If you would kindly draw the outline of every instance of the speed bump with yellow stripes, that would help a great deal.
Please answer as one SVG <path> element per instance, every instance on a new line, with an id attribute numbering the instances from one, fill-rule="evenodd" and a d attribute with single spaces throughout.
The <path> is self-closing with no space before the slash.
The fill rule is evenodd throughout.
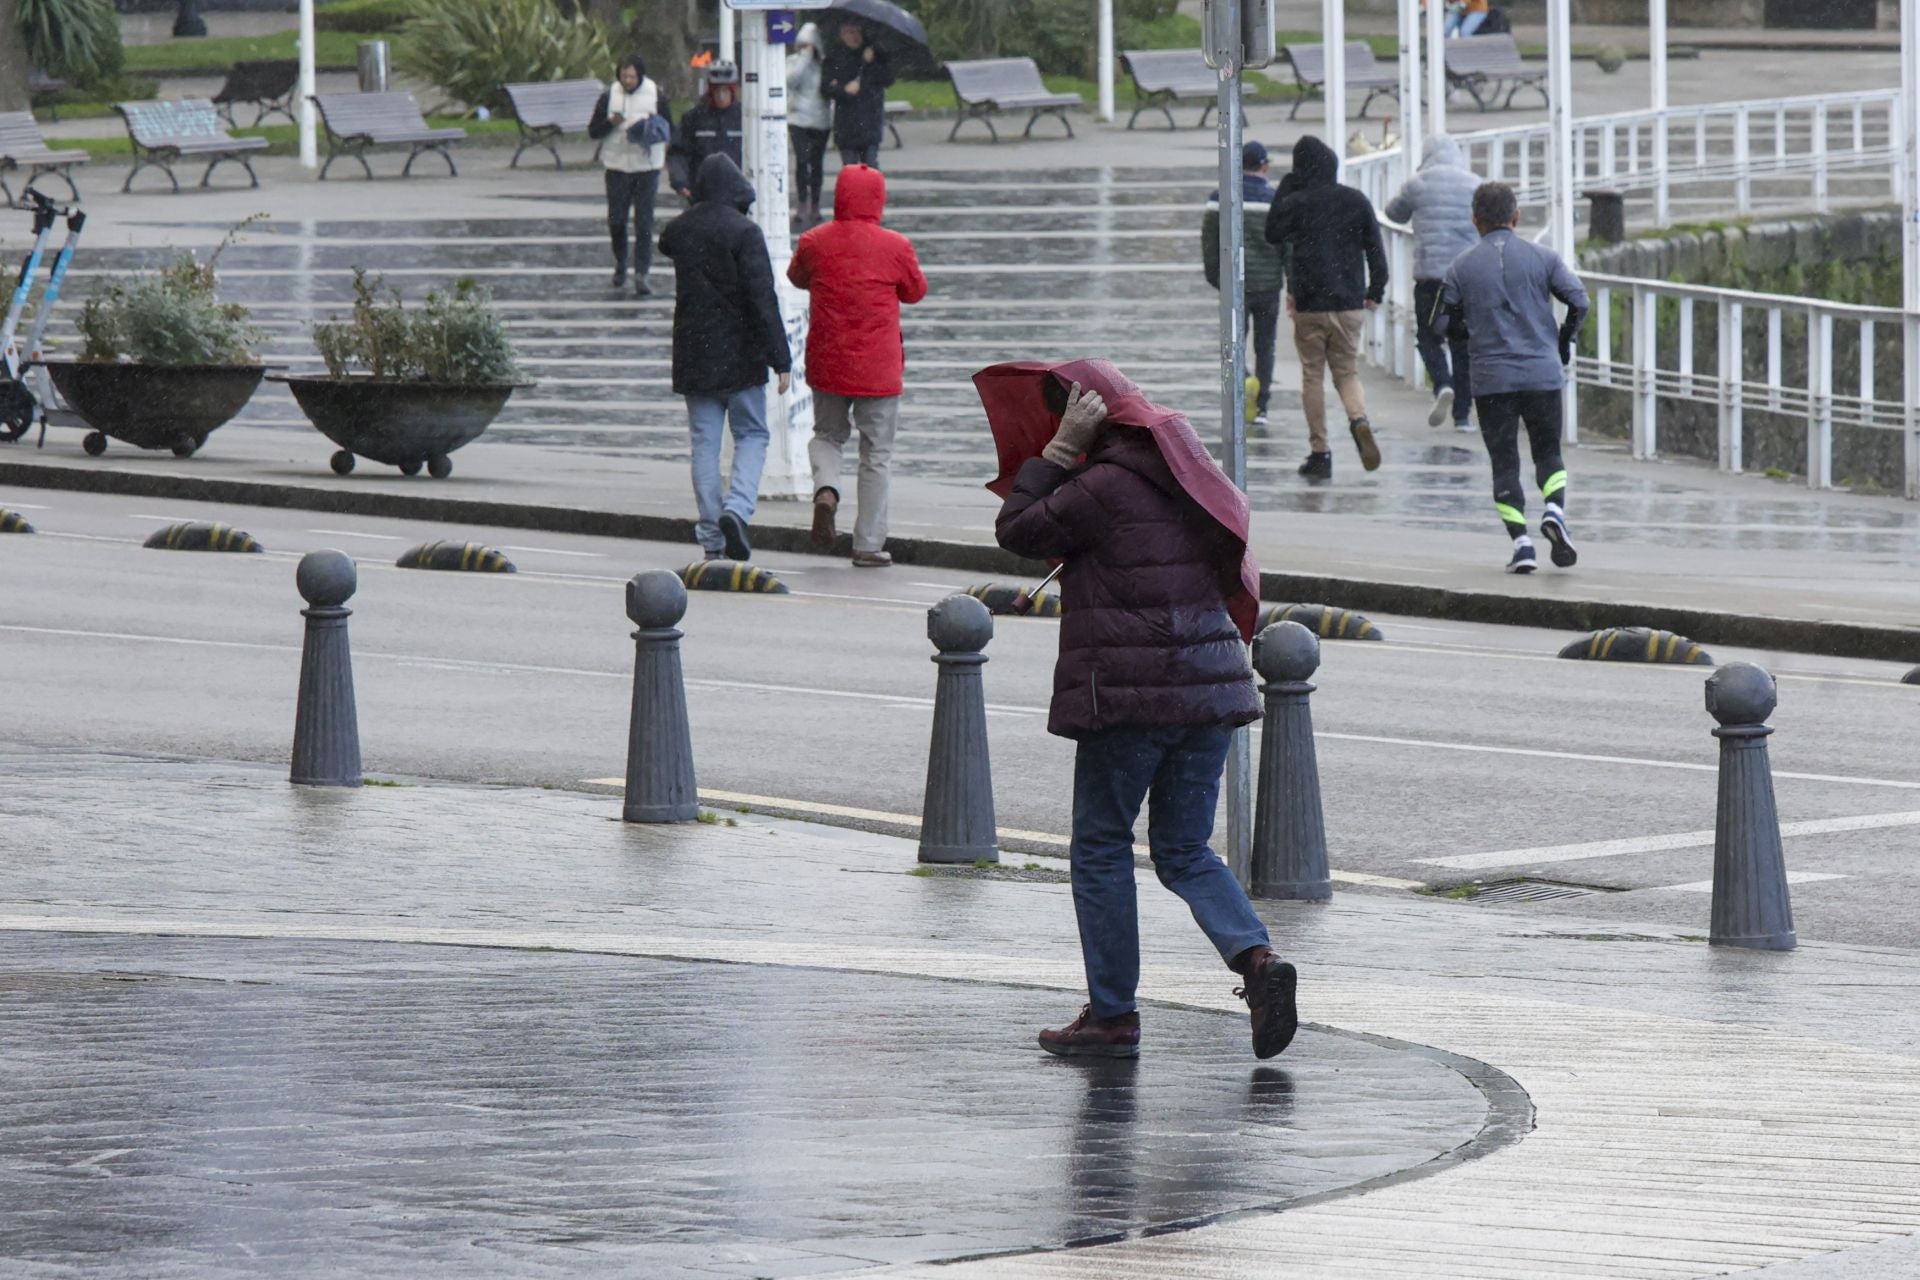
<path id="1" fill-rule="evenodd" d="M 10 509 L 0 508 L 0 533 L 15 533 L 30 534 L 36 531 L 23 515 Z"/>
<path id="2" fill-rule="evenodd" d="M 206 551 L 260 553 L 265 548 L 246 531 L 217 522 L 185 522 L 168 526 L 156 531 L 145 540 L 144 546 L 148 548 L 184 551 Z"/>
<path id="3" fill-rule="evenodd" d="M 680 571 L 680 578 L 688 589 L 764 594 L 788 594 L 790 589 L 769 571 L 745 563 L 722 559 L 710 559 L 690 564 Z"/>
<path id="4" fill-rule="evenodd" d="M 434 541 L 419 545 L 402 554 L 396 562 L 397 567 L 445 571 L 500 573 L 516 573 L 516 567 L 503 553 L 481 544 L 446 541 Z"/>
<path id="5" fill-rule="evenodd" d="M 998 616 L 1025 616 L 1056 618 L 1062 616 L 1062 605 L 1058 593 L 1043 590 L 1032 594 L 1030 607 L 1023 610 L 1016 608 L 1016 600 L 1027 588 L 1015 585 L 992 582 L 966 588 L 965 594 L 979 600 L 987 606 L 991 614 Z"/>
<path id="6" fill-rule="evenodd" d="M 1559 658 L 1622 662 L 1639 662 L 1684 665 L 1715 665 L 1711 655 L 1700 645 L 1683 636 L 1671 632 L 1641 627 L 1619 627 L 1599 630 L 1570 643 L 1558 651 Z"/>
<path id="7" fill-rule="evenodd" d="M 1256 630 L 1262 630 L 1279 622 L 1290 621 L 1302 625 L 1322 639 L 1376 641 L 1384 640 L 1384 634 L 1372 621 L 1360 613 L 1317 604 L 1281 604 L 1266 608 L 1259 616 Z"/>

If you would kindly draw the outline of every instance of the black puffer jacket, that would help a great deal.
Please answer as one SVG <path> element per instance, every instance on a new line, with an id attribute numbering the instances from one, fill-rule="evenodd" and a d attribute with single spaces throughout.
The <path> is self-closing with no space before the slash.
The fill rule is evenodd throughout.
<path id="1" fill-rule="evenodd" d="M 660 251 L 675 263 L 676 303 L 673 322 L 672 389 L 677 394 L 722 395 L 765 383 L 768 369 L 786 373 L 792 364 L 764 236 L 745 212 L 754 201 L 754 191 L 728 156 L 714 154 L 703 161 L 693 180 L 694 206 L 667 224 L 659 240 Z"/>
<path id="2" fill-rule="evenodd" d="M 1313 313 L 1360 310 L 1367 301 L 1381 302 L 1387 282 L 1387 262 L 1376 213 L 1364 193 L 1338 183 L 1339 158 L 1325 143 L 1309 135 L 1295 143 L 1292 171 L 1281 180 L 1265 224 L 1265 240 L 1279 248 L 1289 292 L 1299 311 Z"/>
<path id="3" fill-rule="evenodd" d="M 822 92 L 835 103 L 833 132 L 836 145 L 842 149 L 861 150 L 882 143 L 885 133 L 885 91 L 893 82 L 893 74 L 886 56 L 875 47 L 872 62 L 865 59 L 867 47 L 849 49 L 843 44 L 836 44 L 825 56 L 822 74 Z M 846 93 L 846 86 L 857 80 L 861 90 L 856 94 Z"/>
<path id="4" fill-rule="evenodd" d="M 1063 617 L 1048 731 L 1071 739 L 1114 728 L 1236 726 L 1258 720 L 1261 710 L 1246 647 L 1225 602 L 1238 579 L 1223 577 L 1219 565 L 1238 561 L 1238 545 L 1181 490 L 1149 432 L 1110 424 L 1080 469 L 1070 471 L 1040 458 L 1024 464 L 996 523 L 999 545 L 1028 558 L 1066 560 L 1060 579 Z"/>

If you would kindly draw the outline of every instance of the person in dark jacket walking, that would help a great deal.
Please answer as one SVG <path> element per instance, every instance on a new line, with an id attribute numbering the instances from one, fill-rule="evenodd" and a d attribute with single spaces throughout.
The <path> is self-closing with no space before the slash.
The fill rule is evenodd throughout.
<path id="1" fill-rule="evenodd" d="M 998 543 L 1018 556 L 1064 561 L 1059 583 L 1064 609 L 1048 730 L 1077 741 L 1070 871 L 1090 1002 L 1067 1027 L 1040 1032 L 1040 1047 L 1058 1055 L 1136 1056 L 1141 1033 L 1135 999 L 1140 966 L 1132 834 L 1143 801 L 1150 804 L 1149 839 L 1153 865 L 1163 885 L 1182 897 L 1226 964 L 1245 979 L 1256 1056 L 1268 1059 L 1287 1047 L 1297 1026 L 1294 967 L 1273 956 L 1268 934 L 1234 875 L 1209 846 L 1225 758 L 1233 732 L 1261 715 L 1244 637 L 1257 605 L 1247 584 L 1244 498 L 1235 491 L 1240 530 L 1232 531 L 1202 503 L 1199 489 L 1230 490 L 1186 420 L 1154 405 L 1108 361 L 1079 361 L 1056 368 L 1032 384 L 1058 428 L 1043 454 L 1020 467 L 995 525 Z"/>
<path id="2" fill-rule="evenodd" d="M 1471 355 L 1463 330 L 1442 333 L 1435 330 L 1443 278 L 1455 258 L 1472 248 L 1479 238 L 1472 219 L 1472 201 L 1481 179 L 1465 166 L 1458 143 L 1443 133 L 1427 139 L 1420 168 L 1385 207 L 1385 215 L 1394 222 L 1411 223 L 1414 239 L 1414 298 L 1417 347 L 1435 390 L 1435 401 L 1428 417 L 1429 426 L 1441 427 L 1450 415 L 1457 431 L 1471 432 Z"/>
<path id="3" fill-rule="evenodd" d="M 612 288 L 619 290 L 627 283 L 629 260 L 629 221 L 633 222 L 632 256 L 638 296 L 652 295 L 649 278 L 654 232 L 655 199 L 666 148 L 664 144 L 643 145 L 632 136 L 632 130 L 666 109 L 665 96 L 655 82 L 646 77 L 644 61 L 636 54 L 622 59 L 615 80 L 599 97 L 589 122 L 588 137 L 600 142 L 600 158 L 605 174 L 610 240 L 615 263 Z"/>
<path id="4" fill-rule="evenodd" d="M 706 90 L 701 100 L 683 114 L 675 128 L 667 156 L 669 179 L 675 191 L 691 204 L 696 198 L 692 184 L 707 156 L 726 155 L 737 169 L 743 162 L 742 109 L 739 100 L 739 74 L 733 63 L 715 62 L 706 69 Z"/>
<path id="5" fill-rule="evenodd" d="M 1264 240 L 1263 229 L 1275 193 L 1267 177 L 1270 165 L 1267 149 L 1255 140 L 1243 144 L 1243 241 L 1245 265 L 1243 279 L 1247 324 L 1252 332 L 1255 355 L 1255 369 L 1246 410 L 1251 424 L 1265 426 L 1270 402 L 1283 271 L 1278 249 Z M 1202 219 L 1203 271 L 1210 286 L 1219 289 L 1219 192 L 1212 193 Z"/>
<path id="6" fill-rule="evenodd" d="M 1545 509 L 1539 530 L 1550 543 L 1552 563 L 1561 568 L 1574 566 L 1578 557 L 1565 520 L 1567 475 L 1562 456 L 1562 389 L 1575 342 L 1589 309 L 1589 297 L 1576 275 L 1556 253 L 1514 234 L 1520 216 L 1514 192 L 1505 183 L 1489 182 L 1475 192 L 1472 215 L 1482 239 L 1454 261 L 1444 277 L 1437 327 L 1464 327 L 1471 349 L 1476 405 L 1493 472 L 1495 509 L 1513 544 L 1507 572 L 1526 575 L 1536 568 L 1536 555 L 1527 531 L 1518 445 L 1519 427 L 1524 422 Z M 1566 306 L 1565 318 L 1556 322 L 1554 300 Z"/>
<path id="7" fill-rule="evenodd" d="M 879 149 L 885 133 L 885 91 L 893 82 L 893 74 L 886 56 L 868 40 L 864 27 L 856 20 L 846 20 L 839 29 L 840 44 L 826 55 L 822 78 L 823 93 L 834 102 L 834 139 L 843 165 L 863 164 L 877 168 Z"/>
<path id="8" fill-rule="evenodd" d="M 695 535 L 708 558 L 750 559 L 749 531 L 769 440 L 765 400 L 768 369 L 776 372 L 779 393 L 790 388 L 790 350 L 778 303 L 769 255 L 760 228 L 746 215 L 755 198 L 752 187 L 727 155 L 710 155 L 702 162 L 692 184 L 693 207 L 667 224 L 660 239 L 660 251 L 675 262 L 676 299 L 672 337 L 672 390 L 686 399 L 691 436 L 692 478 L 698 514 Z M 730 480 L 723 494 L 720 470 L 723 426 L 731 431 L 734 447 Z"/>
<path id="9" fill-rule="evenodd" d="M 1292 171 L 1283 179 L 1265 224 L 1265 240 L 1279 248 L 1286 273 L 1288 314 L 1294 319 L 1294 338 L 1302 369 L 1302 401 L 1309 432 L 1310 454 L 1298 471 L 1309 478 L 1331 478 L 1332 460 L 1327 436 L 1324 376 L 1330 370 L 1365 471 L 1379 468 L 1381 456 L 1370 425 L 1358 364 L 1364 316 L 1380 304 L 1387 282 L 1386 255 L 1375 211 L 1363 193 L 1338 183 L 1339 158 L 1323 141 L 1307 135 L 1294 145 Z"/>

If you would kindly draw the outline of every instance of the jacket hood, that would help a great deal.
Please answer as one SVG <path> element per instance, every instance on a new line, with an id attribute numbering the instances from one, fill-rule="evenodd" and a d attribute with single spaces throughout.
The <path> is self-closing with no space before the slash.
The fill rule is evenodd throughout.
<path id="1" fill-rule="evenodd" d="M 794 45 L 806 44 L 812 48 L 816 57 L 820 56 L 821 48 L 819 30 L 817 24 L 813 22 L 806 22 L 795 32 Z"/>
<path id="2" fill-rule="evenodd" d="M 834 221 L 852 220 L 878 222 L 884 211 L 886 195 L 885 179 L 879 170 L 863 165 L 849 165 L 840 170 L 835 182 Z"/>
<path id="3" fill-rule="evenodd" d="M 1046 407 L 1045 386 L 1050 379 L 1065 388 L 1075 383 L 1100 394 L 1107 407 L 1107 422 L 1139 431 L 1107 432 L 1093 450 L 1102 461 L 1117 462 L 1159 483 L 1164 475 L 1230 536 L 1222 550 L 1232 558 L 1220 566 L 1230 579 L 1238 576 L 1240 587 L 1228 598 L 1228 608 L 1244 639 L 1251 641 L 1259 609 L 1259 570 L 1247 547 L 1250 525 L 1248 498 L 1220 469 L 1184 415 L 1153 402 L 1109 360 L 1091 359 L 1061 363 L 1015 362 L 985 368 L 973 376 L 1001 459 L 1001 475 L 987 487 L 1003 498 L 1012 490 L 1014 475 L 1026 461 L 1037 456 L 1059 423 Z M 1142 463 L 1135 454 L 1143 438 L 1151 441 L 1160 458 Z"/>
<path id="4" fill-rule="evenodd" d="M 695 203 L 719 202 L 727 204 L 745 213 L 755 201 L 755 192 L 730 157 L 720 152 L 706 156 L 697 170 L 692 185 L 692 192 Z"/>
<path id="5" fill-rule="evenodd" d="M 1333 184 L 1338 180 L 1339 160 L 1333 149 L 1317 138 L 1309 135 L 1298 140 L 1294 146 L 1292 175 L 1299 189 Z"/>
<path id="6" fill-rule="evenodd" d="M 1458 143 L 1446 134 L 1435 134 L 1426 141 L 1420 167 L 1424 169 L 1435 167 L 1464 167 L 1463 155 Z"/>

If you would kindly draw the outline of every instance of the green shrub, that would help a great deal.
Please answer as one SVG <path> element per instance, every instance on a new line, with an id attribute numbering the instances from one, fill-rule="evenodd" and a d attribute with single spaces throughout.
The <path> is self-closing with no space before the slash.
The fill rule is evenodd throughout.
<path id="1" fill-rule="evenodd" d="M 17 0 L 16 12 L 34 63 L 51 75 L 82 85 L 114 81 L 126 67 L 116 11 L 110 0 Z"/>
<path id="2" fill-rule="evenodd" d="M 503 113 L 510 107 L 501 88 L 506 83 L 605 77 L 617 59 L 613 34 L 591 17 L 564 14 L 549 0 L 420 0 L 420 16 L 407 24 L 398 54 L 400 68 L 436 86 L 454 101 Z"/>
<path id="3" fill-rule="evenodd" d="M 172 366 L 249 364 L 257 361 L 254 348 L 262 337 L 245 306 L 219 303 L 214 261 L 201 262 L 184 252 L 172 264 L 152 275 L 113 283 L 89 297 L 76 324 L 84 340 L 82 360 Z"/>
<path id="4" fill-rule="evenodd" d="M 379 378 L 447 383 L 497 383 L 517 380 L 519 375 L 511 344 L 488 292 L 470 280 L 460 280 L 451 292 L 431 290 L 419 311 L 407 311 L 398 292 L 357 266 L 354 270 L 355 303 L 350 318 L 316 324 L 313 338 L 331 377 L 342 379 L 357 373 Z"/>
<path id="5" fill-rule="evenodd" d="M 363 34 L 386 34 L 398 32 L 405 22 L 419 15 L 420 7 L 416 0 L 342 0 L 342 3 L 328 4 L 316 10 L 315 23 L 317 31 Z"/>
<path id="6" fill-rule="evenodd" d="M 1087 0 L 909 0 L 908 5 L 926 24 L 932 49 L 942 59 L 964 59 L 987 56 L 1031 56 L 1046 73 L 1080 75 L 1088 73 L 1096 36 L 1092 7 Z M 1176 23 L 1177 0 L 1114 0 L 1116 49 L 1160 47 L 1176 34 L 1188 34 L 1192 20 Z"/>

